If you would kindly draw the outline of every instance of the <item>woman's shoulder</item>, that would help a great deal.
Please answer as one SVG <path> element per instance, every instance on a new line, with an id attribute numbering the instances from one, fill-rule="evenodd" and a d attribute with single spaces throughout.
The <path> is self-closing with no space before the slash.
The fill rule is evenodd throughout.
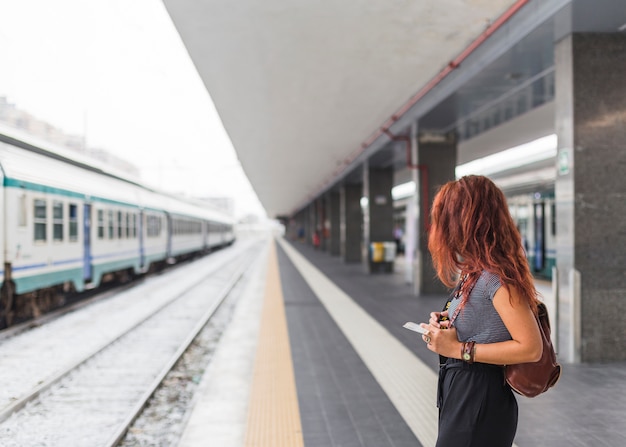
<path id="1" fill-rule="evenodd" d="M 477 282 L 475 287 L 482 291 L 485 296 L 492 299 L 496 292 L 502 285 L 500 278 L 497 274 L 484 270 L 477 281 Z"/>

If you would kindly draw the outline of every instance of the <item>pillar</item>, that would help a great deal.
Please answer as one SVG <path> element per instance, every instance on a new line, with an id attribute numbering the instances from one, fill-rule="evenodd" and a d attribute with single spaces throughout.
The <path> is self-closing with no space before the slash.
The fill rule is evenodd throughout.
<path id="1" fill-rule="evenodd" d="M 315 224 L 316 226 L 315 218 L 316 220 L 314 202 L 311 202 L 306 209 L 306 224 L 305 239 L 305 243 L 312 246 L 312 237 L 315 230 Z"/>
<path id="2" fill-rule="evenodd" d="M 364 259 L 369 272 L 377 272 L 382 271 L 389 272 L 393 271 L 394 260 L 386 257 L 384 262 L 371 262 L 369 254 L 369 243 L 374 242 L 393 242 L 393 202 L 391 192 L 393 185 L 393 167 L 382 168 L 372 167 L 366 162 L 364 166 L 363 196 L 367 198 L 367 206 L 363 211 L 364 247 Z"/>
<path id="3" fill-rule="evenodd" d="M 436 275 L 428 248 L 428 235 L 424 223 L 424 214 L 429 217 L 431 204 L 435 195 L 440 187 L 447 182 L 455 179 L 455 171 L 457 156 L 457 142 L 454 134 L 440 135 L 421 135 L 418 139 L 417 152 L 419 168 L 419 176 L 426 175 L 428 180 L 426 192 L 421 181 L 416 184 L 419 191 L 420 209 L 421 217 L 418 221 L 418 249 L 415 256 L 419 256 L 415 263 L 416 269 L 415 278 L 420 278 L 415 283 L 417 294 L 438 294 L 447 293 L 447 290 L 439 280 Z M 427 196 L 427 206 L 424 204 Z"/>
<path id="4" fill-rule="evenodd" d="M 336 256 L 341 254 L 340 244 L 341 240 L 340 231 L 340 193 L 337 191 L 331 191 L 328 196 L 328 216 L 330 228 L 329 233 L 330 238 L 329 243 L 329 251 L 331 255 Z"/>
<path id="5" fill-rule="evenodd" d="M 340 254 L 344 262 L 348 263 L 357 262 L 361 262 L 361 249 L 362 235 L 361 231 L 362 213 L 360 203 L 362 187 L 360 184 L 347 184 L 342 186 L 340 193 Z"/>
<path id="6" fill-rule="evenodd" d="M 329 191 L 326 195 L 324 203 L 326 208 L 326 236 L 327 234 L 326 243 L 326 249 L 330 254 L 335 256 L 339 255 L 339 191 Z"/>
<path id="7" fill-rule="evenodd" d="M 558 350 L 561 361 L 582 362 L 626 361 L 626 345 L 622 342 L 626 337 L 626 295 L 626 142 L 626 34 L 591 34 L 585 33 L 566 36 L 555 44 L 555 62 L 556 92 L 555 98 L 556 130 L 558 138 L 557 175 L 555 190 L 557 233 L 557 266 Z"/>

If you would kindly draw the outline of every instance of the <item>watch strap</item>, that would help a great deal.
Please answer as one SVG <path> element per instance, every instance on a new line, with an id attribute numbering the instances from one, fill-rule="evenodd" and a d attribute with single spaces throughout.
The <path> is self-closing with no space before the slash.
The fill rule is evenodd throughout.
<path id="1" fill-rule="evenodd" d="M 461 353 L 461 359 L 469 364 L 470 364 L 474 363 L 475 351 L 475 344 L 474 340 L 469 342 L 465 342 L 462 344 Z"/>

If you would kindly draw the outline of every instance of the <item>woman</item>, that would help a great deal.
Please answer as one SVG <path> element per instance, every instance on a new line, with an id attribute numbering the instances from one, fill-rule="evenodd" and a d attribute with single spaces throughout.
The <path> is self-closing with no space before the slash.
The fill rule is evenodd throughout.
<path id="1" fill-rule="evenodd" d="M 482 176 L 467 176 L 444 185 L 435 197 L 432 210 L 432 224 L 429 237 L 429 248 L 438 277 L 448 287 L 456 287 L 443 312 L 431 312 L 429 323 L 420 325 L 429 331 L 422 337 L 430 350 L 439 354 L 441 361 L 438 390 L 439 428 L 437 447 L 492 447 L 511 446 L 516 433 L 518 409 L 516 400 L 509 386 L 505 383 L 502 365 L 538 361 L 542 353 L 541 335 L 534 315 L 537 310 L 537 294 L 521 243 L 521 238 L 509 213 L 505 197 L 492 181 Z"/>

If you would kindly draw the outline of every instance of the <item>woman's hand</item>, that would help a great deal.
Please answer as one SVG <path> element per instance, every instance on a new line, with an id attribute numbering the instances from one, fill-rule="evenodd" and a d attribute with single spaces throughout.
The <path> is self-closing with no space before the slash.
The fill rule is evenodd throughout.
<path id="1" fill-rule="evenodd" d="M 433 325 L 433 315 L 440 314 L 437 312 L 432 312 L 429 324 L 423 323 L 419 325 L 429 332 L 421 337 L 426 344 L 428 349 L 443 356 L 454 358 L 460 358 L 460 346 L 461 344 L 458 339 L 456 328 L 448 328 L 449 323 L 448 321 L 440 322 L 437 320 Z M 443 327 L 445 322 L 445 328 Z"/>
<path id="2" fill-rule="evenodd" d="M 429 324 L 434 327 L 438 328 L 445 329 L 449 328 L 450 322 L 448 319 L 448 311 L 444 311 L 442 312 L 431 312 L 430 317 Z"/>

